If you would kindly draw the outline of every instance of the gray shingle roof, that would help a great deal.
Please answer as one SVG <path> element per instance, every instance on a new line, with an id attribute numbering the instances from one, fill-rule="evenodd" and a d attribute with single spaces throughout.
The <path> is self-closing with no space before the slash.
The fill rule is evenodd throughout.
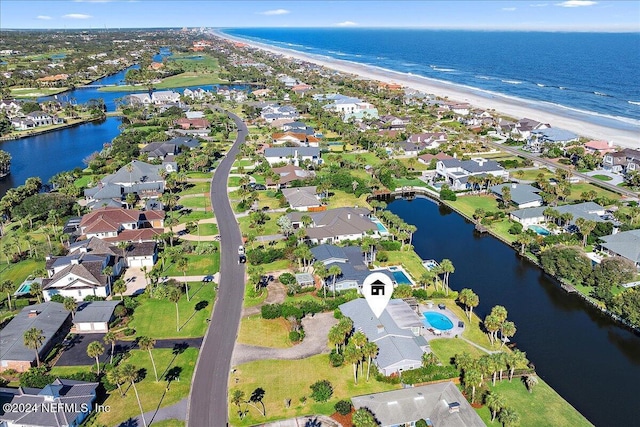
<path id="1" fill-rule="evenodd" d="M 94 322 L 109 322 L 117 305 L 120 304 L 120 301 L 95 301 L 91 302 L 84 302 L 79 305 L 76 311 L 73 323 Z"/>
<path id="2" fill-rule="evenodd" d="M 34 350 L 28 348 L 24 345 L 23 340 L 24 332 L 33 327 L 42 331 L 45 339 L 40 349 L 46 348 L 56 333 L 70 316 L 70 312 L 64 309 L 63 304 L 54 302 L 47 302 L 45 303 L 28 306 L 21 310 L 0 332 L 0 360 L 27 361 L 31 361 L 35 360 L 35 355 Z M 30 318 L 29 313 L 33 310 L 38 311 L 38 316 Z"/>
<path id="3" fill-rule="evenodd" d="M 292 222 L 300 222 L 302 215 L 309 215 L 313 221 L 313 225 L 305 231 L 310 238 L 321 239 L 332 237 L 364 233 L 377 230 L 377 226 L 368 218 L 369 210 L 365 208 L 352 208 L 345 207 L 310 213 L 293 212 L 287 215 Z"/>
<path id="4" fill-rule="evenodd" d="M 308 187 L 300 187 L 286 188 L 281 190 L 285 198 L 292 208 L 314 206 L 320 206 L 320 201 L 316 195 L 316 186 L 310 186 Z"/>
<path id="5" fill-rule="evenodd" d="M 640 229 L 636 229 L 618 233 L 614 235 L 610 235 L 601 237 L 604 242 L 601 246 L 619 255 L 632 261 L 637 264 L 640 263 Z"/>
<path id="6" fill-rule="evenodd" d="M 542 129 L 532 130 L 531 133 L 538 135 L 541 139 L 552 142 L 559 142 L 572 140 L 579 138 L 576 134 L 570 131 L 558 128 L 548 128 Z"/>
<path id="7" fill-rule="evenodd" d="M 542 201 L 542 197 L 538 194 L 541 190 L 528 184 L 504 183 L 506 184 L 501 184 L 490 187 L 490 190 L 494 193 L 502 197 L 502 188 L 506 186 L 510 188 L 511 196 L 511 200 L 518 205 L 520 205 L 536 201 Z"/>
<path id="8" fill-rule="evenodd" d="M 264 157 L 295 157 L 296 151 L 298 156 L 302 156 L 306 157 L 310 156 L 315 157 L 320 157 L 320 149 L 316 147 L 277 147 L 273 148 L 266 148 L 264 151 Z"/>

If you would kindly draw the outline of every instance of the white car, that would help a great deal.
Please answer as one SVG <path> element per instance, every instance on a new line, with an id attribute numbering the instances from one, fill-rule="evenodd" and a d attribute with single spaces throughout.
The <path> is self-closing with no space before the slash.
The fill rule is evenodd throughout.
<path id="1" fill-rule="evenodd" d="M 244 246 L 240 245 L 238 249 L 238 253 L 239 255 L 243 255 L 245 254 L 245 250 Z"/>

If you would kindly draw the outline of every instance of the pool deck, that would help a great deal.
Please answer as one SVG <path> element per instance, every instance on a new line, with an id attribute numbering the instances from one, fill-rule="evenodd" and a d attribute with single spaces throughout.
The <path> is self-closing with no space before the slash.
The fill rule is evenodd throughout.
<path id="1" fill-rule="evenodd" d="M 433 339 L 446 338 L 453 338 L 457 335 L 460 336 L 464 330 L 464 327 L 459 327 L 457 322 L 462 321 L 466 325 L 468 319 L 459 319 L 452 311 L 447 308 L 443 309 L 439 309 L 436 303 L 432 308 L 427 307 L 427 305 L 421 304 L 419 308 L 421 315 L 426 312 L 435 312 L 443 315 L 449 319 L 453 323 L 453 328 L 447 331 L 440 331 L 443 332 L 439 335 L 431 332 L 425 328 L 423 331 L 422 336 L 428 341 Z"/>

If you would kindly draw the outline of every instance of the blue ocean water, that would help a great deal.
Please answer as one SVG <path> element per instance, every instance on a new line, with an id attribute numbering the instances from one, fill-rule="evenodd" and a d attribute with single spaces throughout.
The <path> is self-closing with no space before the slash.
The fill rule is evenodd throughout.
<path id="1" fill-rule="evenodd" d="M 469 31 L 451 31 L 412 29 L 320 29 L 244 28 L 223 30 L 228 34 L 307 53 L 372 65 L 396 71 L 437 79 L 536 102 L 544 106 L 563 109 L 571 113 L 591 115 L 594 122 L 606 117 L 624 128 L 640 125 L 640 33 L 576 33 Z"/>

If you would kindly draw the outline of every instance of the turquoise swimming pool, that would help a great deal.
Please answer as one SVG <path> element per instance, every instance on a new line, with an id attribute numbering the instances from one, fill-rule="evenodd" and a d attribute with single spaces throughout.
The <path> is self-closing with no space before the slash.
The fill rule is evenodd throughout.
<path id="1" fill-rule="evenodd" d="M 528 228 L 532 230 L 538 234 L 539 235 L 546 236 L 550 234 L 549 230 L 548 230 L 545 228 L 538 225 L 530 225 Z"/>
<path id="2" fill-rule="evenodd" d="M 454 325 L 449 318 L 438 312 L 427 311 L 422 314 L 425 318 L 425 326 L 434 328 L 438 330 L 445 331 L 452 329 Z"/>
<path id="3" fill-rule="evenodd" d="M 388 269 L 392 274 L 394 278 L 394 279 L 398 285 L 412 285 L 411 281 L 405 273 L 397 267 L 389 267 Z"/>
<path id="4" fill-rule="evenodd" d="M 31 282 L 25 282 L 27 283 L 23 283 L 14 293 L 14 296 L 19 296 L 26 295 L 30 293 Z"/>

